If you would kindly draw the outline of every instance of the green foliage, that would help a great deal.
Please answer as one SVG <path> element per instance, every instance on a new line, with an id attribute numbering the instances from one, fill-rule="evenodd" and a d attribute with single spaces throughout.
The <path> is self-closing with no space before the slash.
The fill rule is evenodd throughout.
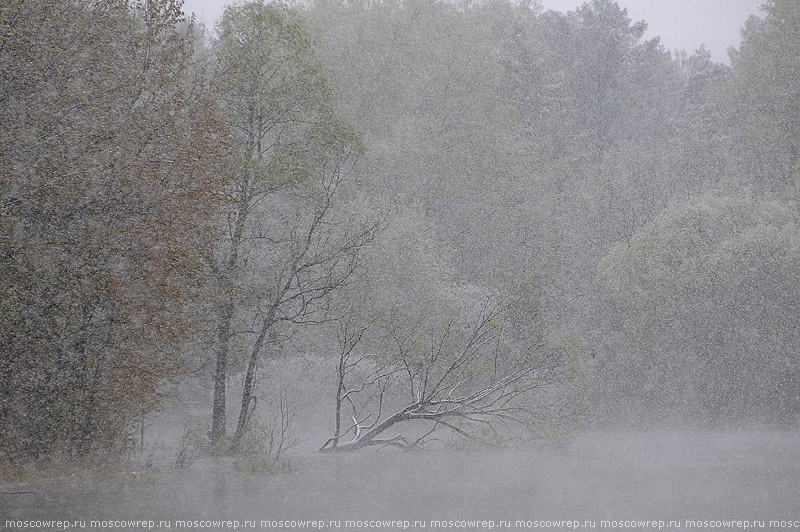
<path id="1" fill-rule="evenodd" d="M 220 302 L 216 335 L 216 368 L 212 435 L 217 440 L 224 432 L 228 359 L 245 362 L 245 379 L 235 440 L 243 437 L 252 404 L 258 359 L 281 325 L 316 321 L 315 313 L 322 315 L 329 295 L 347 281 L 359 262 L 361 249 L 379 234 L 381 223 L 362 219 L 341 200 L 349 174 L 364 149 L 357 130 L 335 113 L 332 87 L 317 54 L 317 47 L 300 12 L 284 4 L 255 1 L 227 7 L 217 29 L 219 38 L 214 44 L 214 57 L 222 106 L 232 137 L 233 159 L 224 192 L 231 200 L 228 235 L 218 241 L 213 267 Z M 246 332 L 241 330 L 243 323 L 258 323 Z"/>
<path id="2" fill-rule="evenodd" d="M 788 418 L 796 407 L 798 366 L 791 348 L 799 342 L 797 317 L 800 310 L 800 235 L 797 212 L 790 203 L 743 194 L 725 195 L 709 193 L 686 202 L 674 202 L 650 223 L 636 232 L 628 243 L 619 245 L 601 262 L 599 278 L 619 310 L 627 346 L 609 370 L 621 373 L 610 385 L 627 391 L 654 407 L 684 411 L 714 419 L 738 416 Z M 625 371 L 631 378 L 621 379 Z"/>
<path id="3" fill-rule="evenodd" d="M 336 152 L 344 145 L 358 145 L 357 134 L 334 115 L 330 107 L 332 96 L 331 86 L 317 57 L 314 42 L 300 13 L 283 4 L 254 1 L 227 7 L 218 26 L 219 40 L 214 44 L 219 84 L 226 112 L 235 135 L 236 173 L 251 174 L 259 183 L 255 187 L 275 190 L 287 185 L 312 182 L 320 162 L 317 157 Z M 328 150 L 318 148 L 331 143 L 340 144 Z"/>

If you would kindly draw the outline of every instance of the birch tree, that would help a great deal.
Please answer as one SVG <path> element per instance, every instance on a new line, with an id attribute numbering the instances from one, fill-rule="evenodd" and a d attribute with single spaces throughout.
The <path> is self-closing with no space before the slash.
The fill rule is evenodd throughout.
<path id="1" fill-rule="evenodd" d="M 316 56 L 313 41 L 299 13 L 281 4 L 253 2 L 227 8 L 219 25 L 219 39 L 216 45 L 217 77 L 234 142 L 231 179 L 225 191 L 232 207 L 228 215 L 227 234 L 216 254 L 214 265 L 219 297 L 216 334 L 212 439 L 218 443 L 225 434 L 226 384 L 232 348 L 244 363 L 244 379 L 234 442 L 242 437 L 254 407 L 254 390 L 258 363 L 273 328 L 282 322 L 311 323 L 324 319 L 324 299 L 348 280 L 357 265 L 362 248 L 376 236 L 381 223 L 361 220 L 338 199 L 363 148 L 358 133 L 334 112 L 332 89 Z"/>

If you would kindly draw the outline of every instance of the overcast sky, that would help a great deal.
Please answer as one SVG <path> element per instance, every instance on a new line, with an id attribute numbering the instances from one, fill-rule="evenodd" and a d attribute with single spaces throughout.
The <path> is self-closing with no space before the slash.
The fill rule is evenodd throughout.
<path id="1" fill-rule="evenodd" d="M 634 21 L 645 20 L 649 26 L 645 39 L 660 36 L 662 44 L 669 50 L 685 50 L 691 54 L 704 43 L 715 61 L 728 63 L 727 49 L 731 46 L 738 48 L 740 43 L 740 30 L 749 15 L 760 15 L 759 7 L 765 0 L 616 0 L 620 6 L 627 9 L 629 17 Z M 573 10 L 582 4 L 584 0 L 543 0 L 544 8 L 564 11 Z"/>
<path id="2" fill-rule="evenodd" d="M 727 49 L 731 46 L 739 47 L 740 40 L 740 30 L 748 16 L 759 13 L 758 8 L 765 0 L 617 0 L 618 4 L 628 10 L 628 14 L 633 21 L 644 20 L 648 23 L 648 32 L 645 37 L 650 38 L 660 35 L 662 44 L 669 50 L 680 49 L 692 52 L 704 43 L 715 61 L 728 62 Z M 224 6 L 232 2 L 226 0 L 185 0 L 184 11 L 188 14 L 193 12 L 197 14 L 198 18 L 206 21 L 208 26 L 212 27 L 221 14 Z M 582 4 L 584 0 L 543 0 L 544 8 L 564 11 L 573 10 Z"/>

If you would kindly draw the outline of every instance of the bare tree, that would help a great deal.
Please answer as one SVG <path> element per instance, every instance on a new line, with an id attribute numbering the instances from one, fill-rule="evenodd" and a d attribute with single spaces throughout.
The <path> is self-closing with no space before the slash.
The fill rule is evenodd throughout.
<path id="1" fill-rule="evenodd" d="M 396 316 L 389 315 L 384 329 L 394 348 L 387 355 L 354 355 L 355 346 L 363 337 L 361 329 L 340 335 L 339 380 L 336 408 L 337 420 L 334 435 L 322 446 L 321 451 L 350 451 L 376 445 L 390 445 L 406 449 L 420 446 L 441 428 L 470 439 L 498 440 L 510 437 L 529 437 L 538 433 L 565 430 L 583 414 L 583 354 L 576 342 L 551 343 L 546 339 L 545 329 L 538 316 L 539 310 L 528 296 L 498 300 L 487 299 L 474 316 L 462 324 L 450 318 L 439 328 L 424 320 L 411 321 L 411 325 L 401 325 Z M 425 429 L 413 437 L 401 433 L 387 437 L 389 429 L 406 422 L 424 422 Z M 344 400 L 352 407 L 351 425 L 342 431 L 340 424 L 341 408 Z M 351 434 L 352 440 L 342 443 L 342 439 Z M 427 328 L 424 339 L 419 333 Z"/>
<path id="2" fill-rule="evenodd" d="M 356 349 L 362 341 L 370 328 L 375 326 L 376 320 L 370 320 L 366 323 L 354 323 L 359 320 L 346 315 L 338 324 L 337 336 L 338 356 L 336 368 L 337 372 L 337 390 L 335 399 L 334 430 L 333 436 L 324 444 L 323 449 L 335 449 L 339 444 L 339 440 L 352 432 L 354 441 L 360 437 L 361 425 L 359 418 L 364 423 L 376 413 L 370 413 L 365 417 L 365 409 L 371 405 L 373 401 L 377 401 L 377 418 L 381 415 L 383 404 L 383 397 L 392 382 L 392 378 L 401 367 L 390 359 L 372 354 L 357 353 Z M 352 424 L 342 433 L 342 418 L 348 405 L 352 410 Z"/>
<path id="3" fill-rule="evenodd" d="M 274 410 L 268 426 L 267 441 L 267 454 L 272 460 L 277 462 L 286 451 L 298 445 L 301 441 L 294 431 L 295 418 L 296 412 L 293 404 L 285 390 L 281 390 L 277 406 Z"/>

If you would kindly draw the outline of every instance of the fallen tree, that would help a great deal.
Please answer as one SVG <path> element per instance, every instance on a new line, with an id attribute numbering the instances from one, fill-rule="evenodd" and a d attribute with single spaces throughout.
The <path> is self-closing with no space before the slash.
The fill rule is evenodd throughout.
<path id="1" fill-rule="evenodd" d="M 466 439 L 489 443 L 567 432 L 586 410 L 583 403 L 585 378 L 583 368 L 584 356 L 577 340 L 549 341 L 537 306 L 529 292 L 519 297 L 499 300 L 487 299 L 473 316 L 463 321 L 448 319 L 438 327 L 430 320 L 417 320 L 409 324 L 390 314 L 362 326 L 341 325 L 339 330 L 338 389 L 336 396 L 334 433 L 319 450 L 325 452 L 353 451 L 371 446 L 392 446 L 410 450 L 430 440 L 441 428 Z M 358 348 L 368 331 L 375 328 L 382 329 L 389 346 L 384 354 L 359 353 Z M 414 437 L 402 432 L 388 435 L 390 429 L 406 426 L 418 421 Z M 350 423 L 342 424 L 346 409 L 350 410 Z"/>

